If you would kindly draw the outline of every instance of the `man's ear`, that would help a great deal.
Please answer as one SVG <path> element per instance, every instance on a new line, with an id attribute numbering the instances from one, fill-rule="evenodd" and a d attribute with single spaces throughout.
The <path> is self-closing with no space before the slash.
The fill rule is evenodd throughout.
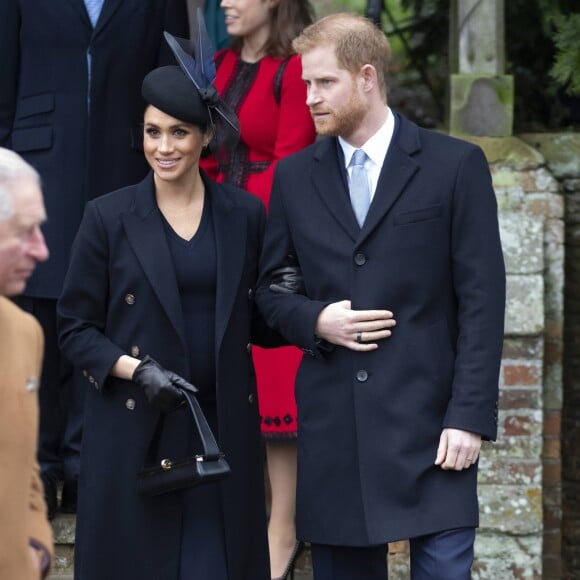
<path id="1" fill-rule="evenodd" d="M 362 90 L 365 92 L 369 92 L 372 88 L 377 86 L 377 74 L 376 70 L 374 66 L 370 64 L 366 64 L 361 67 L 359 74 L 359 77 L 361 81 Z"/>

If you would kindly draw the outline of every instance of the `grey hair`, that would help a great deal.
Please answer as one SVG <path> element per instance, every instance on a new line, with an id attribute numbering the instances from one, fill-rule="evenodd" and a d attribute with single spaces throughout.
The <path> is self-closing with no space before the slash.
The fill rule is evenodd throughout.
<path id="1" fill-rule="evenodd" d="M 5 148 L 0 147 L 0 222 L 6 221 L 12 217 L 14 210 L 12 200 L 12 196 L 16 186 L 23 180 L 32 179 L 40 186 L 41 181 L 38 172 L 19 155 L 13 151 Z"/>

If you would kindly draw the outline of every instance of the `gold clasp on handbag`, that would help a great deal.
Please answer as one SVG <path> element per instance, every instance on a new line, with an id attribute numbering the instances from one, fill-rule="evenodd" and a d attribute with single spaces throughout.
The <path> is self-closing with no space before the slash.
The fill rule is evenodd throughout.
<path id="1" fill-rule="evenodd" d="M 170 470 L 172 467 L 172 463 L 170 459 L 162 459 L 160 464 L 163 470 Z"/>

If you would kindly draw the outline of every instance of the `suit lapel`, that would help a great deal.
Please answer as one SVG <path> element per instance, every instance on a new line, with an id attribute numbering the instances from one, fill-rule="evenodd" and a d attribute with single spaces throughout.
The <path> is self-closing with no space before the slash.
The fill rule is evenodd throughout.
<path id="1" fill-rule="evenodd" d="M 232 203 L 223 186 L 205 179 L 206 190 L 211 197 L 211 209 L 216 241 L 217 255 L 217 282 L 216 305 L 216 353 L 218 353 L 227 327 L 231 317 L 234 303 L 239 287 L 246 250 L 247 228 L 247 219 L 245 213 L 238 207 Z"/>
<path id="2" fill-rule="evenodd" d="M 174 271 L 161 216 L 156 204 L 152 176 L 150 175 L 138 185 L 135 196 L 133 211 L 120 216 L 124 226 L 128 241 L 132 248 L 140 265 L 158 298 L 161 305 L 180 338 L 185 350 L 186 344 L 180 298 Z"/>
<path id="3" fill-rule="evenodd" d="M 411 123 L 397 114 L 395 132 L 381 171 L 375 194 L 366 219 L 357 241 L 360 244 L 378 225 L 400 196 L 419 167 L 411 155 L 420 149 L 420 144 L 417 126 Z"/>
<path id="4" fill-rule="evenodd" d="M 329 211 L 350 237 L 354 240 L 358 237 L 359 227 L 353 212 L 348 191 L 345 169 L 342 163 L 340 148 L 335 138 L 321 140 L 317 145 L 314 155 L 315 162 L 312 173 L 312 180 L 317 193 L 321 198 Z"/>

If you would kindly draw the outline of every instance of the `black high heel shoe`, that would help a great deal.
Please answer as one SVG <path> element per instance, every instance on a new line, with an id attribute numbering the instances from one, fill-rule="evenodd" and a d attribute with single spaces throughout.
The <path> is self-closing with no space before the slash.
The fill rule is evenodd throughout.
<path id="1" fill-rule="evenodd" d="M 294 580 L 294 571 L 296 562 L 298 558 L 304 550 L 304 543 L 300 541 L 300 542 L 297 541 L 291 554 L 289 560 L 285 569 L 281 577 L 273 578 L 270 580 Z"/>

